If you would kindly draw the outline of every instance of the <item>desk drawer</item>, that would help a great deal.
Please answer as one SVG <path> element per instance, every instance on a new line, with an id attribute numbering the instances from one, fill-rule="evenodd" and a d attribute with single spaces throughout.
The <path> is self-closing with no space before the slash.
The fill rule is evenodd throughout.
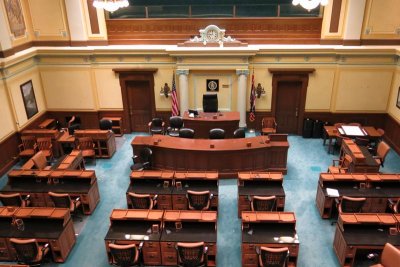
<path id="1" fill-rule="evenodd" d="M 242 253 L 245 254 L 251 254 L 256 253 L 256 246 L 258 245 L 252 244 L 242 244 Z"/>
<path id="2" fill-rule="evenodd" d="M 208 247 L 208 255 L 216 255 L 216 244 L 214 243 L 207 243 L 204 245 Z"/>
<path id="3" fill-rule="evenodd" d="M 173 195 L 173 204 L 186 204 L 186 202 L 187 204 L 186 195 Z"/>
<path id="4" fill-rule="evenodd" d="M 176 252 L 170 253 L 164 253 L 163 251 L 162 256 L 162 265 L 166 265 L 171 266 L 169 265 L 176 266 L 177 264 L 177 256 Z"/>
<path id="5" fill-rule="evenodd" d="M 211 200 L 210 206 L 213 207 L 217 208 L 218 206 L 218 197 L 213 197 Z"/>
<path id="6" fill-rule="evenodd" d="M 147 252 L 143 251 L 143 260 L 145 265 L 161 265 L 161 260 L 160 253 L 158 252 Z"/>
<path id="7" fill-rule="evenodd" d="M 175 253 L 176 251 L 175 246 L 175 242 L 161 242 L 161 250 L 163 254 L 165 252 L 170 253 Z"/>
<path id="8" fill-rule="evenodd" d="M 188 208 L 187 209 L 187 204 L 183 204 L 173 203 L 173 210 L 187 210 Z"/>
<path id="9" fill-rule="evenodd" d="M 242 257 L 242 265 L 245 266 L 257 267 L 258 265 L 258 255 L 256 254 L 243 254 Z"/>
<path id="10" fill-rule="evenodd" d="M 165 195 L 159 195 L 157 199 L 157 208 L 160 209 L 172 209 L 172 200 L 171 196 Z"/>
<path id="11" fill-rule="evenodd" d="M 159 253 L 160 251 L 160 246 L 158 242 L 144 242 L 143 251 L 150 252 L 155 252 Z"/>
<path id="12" fill-rule="evenodd" d="M 280 210 L 284 210 L 285 200 L 285 198 L 283 197 L 278 197 L 276 203 L 277 209 Z"/>

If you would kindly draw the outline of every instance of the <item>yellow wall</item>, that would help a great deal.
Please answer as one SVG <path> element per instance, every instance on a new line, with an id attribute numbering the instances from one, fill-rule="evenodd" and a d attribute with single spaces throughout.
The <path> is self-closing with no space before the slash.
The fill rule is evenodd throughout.
<path id="1" fill-rule="evenodd" d="M 93 69 L 99 102 L 99 109 L 122 109 L 122 98 L 120 85 L 118 76 L 109 68 L 97 68 Z"/>
<path id="2" fill-rule="evenodd" d="M 400 108 L 396 106 L 396 102 L 397 102 L 400 85 L 400 66 L 398 66 L 395 74 L 394 77 L 392 85 L 390 99 L 388 103 L 388 113 L 400 123 Z"/>
<path id="3" fill-rule="evenodd" d="M 15 132 L 15 126 L 14 119 L 6 87 L 5 86 L 1 80 L 0 82 L 0 111 L 1 117 L 0 138 L 0 142 L 2 141 L 8 136 L 14 132 Z"/>

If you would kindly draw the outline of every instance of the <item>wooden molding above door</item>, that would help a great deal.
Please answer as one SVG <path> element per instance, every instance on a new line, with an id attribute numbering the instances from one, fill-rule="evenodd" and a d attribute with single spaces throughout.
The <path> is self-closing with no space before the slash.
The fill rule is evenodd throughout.
<path id="1" fill-rule="evenodd" d="M 273 74 L 272 85 L 272 95 L 271 112 L 273 116 L 276 116 L 277 101 L 278 87 L 279 82 L 301 82 L 301 89 L 299 103 L 298 107 L 297 124 L 297 134 L 301 135 L 302 129 L 302 124 L 304 116 L 305 106 L 306 97 L 309 77 L 309 74 L 314 72 L 316 70 L 312 68 L 297 68 L 295 69 L 271 68 L 267 70 Z M 279 131 L 279 124 L 278 129 Z"/>

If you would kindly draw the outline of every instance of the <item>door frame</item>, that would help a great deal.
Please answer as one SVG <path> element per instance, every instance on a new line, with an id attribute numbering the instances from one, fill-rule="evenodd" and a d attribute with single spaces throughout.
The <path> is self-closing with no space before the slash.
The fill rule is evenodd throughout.
<path id="1" fill-rule="evenodd" d="M 150 93 L 151 113 L 152 117 L 155 117 L 156 111 L 155 105 L 154 82 L 154 75 L 159 69 L 148 68 L 150 69 L 112 69 L 115 73 L 119 75 L 119 78 L 121 90 L 123 106 L 124 133 L 131 133 L 132 131 L 131 118 L 130 120 L 129 107 L 128 94 L 127 92 L 128 88 L 127 83 L 131 81 L 147 81 L 149 84 Z"/>
<path id="2" fill-rule="evenodd" d="M 297 130 L 297 134 L 301 135 L 302 131 L 302 123 L 304 118 L 305 106 L 306 97 L 309 78 L 309 74 L 314 72 L 315 70 L 314 68 L 290 69 L 273 68 L 269 68 L 268 71 L 273 75 L 272 82 L 272 89 L 271 110 L 272 116 L 276 117 L 276 105 L 277 97 L 278 83 L 282 81 L 293 81 L 302 83 L 300 97 Z"/>

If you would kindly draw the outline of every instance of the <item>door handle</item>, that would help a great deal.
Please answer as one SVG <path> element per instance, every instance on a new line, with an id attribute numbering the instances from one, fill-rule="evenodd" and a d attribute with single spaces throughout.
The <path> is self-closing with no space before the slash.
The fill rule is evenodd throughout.
<path id="1" fill-rule="evenodd" d="M 295 115 L 297 118 L 298 116 L 298 108 L 296 108 Z"/>

